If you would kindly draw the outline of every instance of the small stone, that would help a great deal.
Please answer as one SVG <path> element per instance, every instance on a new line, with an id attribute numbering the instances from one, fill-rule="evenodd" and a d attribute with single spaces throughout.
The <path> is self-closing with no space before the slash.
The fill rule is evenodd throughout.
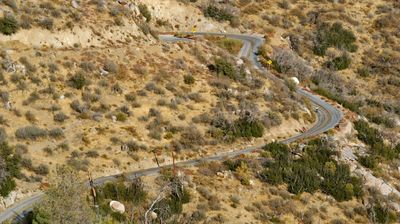
<path id="1" fill-rule="evenodd" d="M 153 210 L 150 214 L 151 219 L 153 220 L 157 219 L 158 216 L 157 213 L 156 214 Z"/>
<path id="2" fill-rule="evenodd" d="M 125 213 L 125 207 L 121 202 L 115 201 L 111 201 L 110 204 L 110 208 L 115 212 L 121 213 L 121 214 Z"/>

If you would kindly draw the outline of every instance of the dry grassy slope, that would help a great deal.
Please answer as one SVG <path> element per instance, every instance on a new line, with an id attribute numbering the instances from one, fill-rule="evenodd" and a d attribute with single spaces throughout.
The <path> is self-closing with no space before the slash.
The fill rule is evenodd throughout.
<path id="1" fill-rule="evenodd" d="M 253 177 L 251 186 L 244 186 L 235 177 L 233 173 L 226 173 L 224 177 L 204 171 L 208 165 L 206 164 L 197 168 L 185 170 L 188 187 L 191 197 L 190 203 L 184 205 L 182 219 L 186 221 L 191 220 L 195 223 L 230 223 L 234 224 L 251 223 L 270 223 L 274 217 L 284 223 L 369 223 L 368 219 L 364 216 L 362 204 L 354 200 L 345 202 L 337 202 L 333 199 L 321 193 L 316 193 L 312 195 L 305 193 L 298 196 L 288 193 L 284 186 L 278 187 L 273 186 L 261 182 L 257 179 Z M 149 190 L 151 198 L 154 198 L 158 190 L 155 177 L 146 177 L 144 181 Z M 209 167 L 219 167 L 215 163 Z M 357 212 L 353 211 L 356 207 Z"/>
<path id="2" fill-rule="evenodd" d="M 192 119 L 203 113 L 208 113 L 222 105 L 218 96 L 222 90 L 211 86 L 212 82 L 220 82 L 230 87 L 229 91 L 242 93 L 258 107 L 260 117 L 267 112 L 274 112 L 282 118 L 282 125 L 268 128 L 263 137 L 256 140 L 241 139 L 233 144 L 235 149 L 293 135 L 302 127 L 311 125 L 306 118 L 310 108 L 297 104 L 297 99 L 292 99 L 286 87 L 272 83 L 252 70 L 252 79 L 247 80 L 249 86 L 256 78 L 263 82 L 262 88 L 254 88 L 226 79 L 220 79 L 206 69 L 206 63 L 213 61 L 214 55 L 227 53 L 217 47 L 213 42 L 201 39 L 195 43 L 167 44 L 155 41 L 150 35 L 144 36 L 135 23 L 141 24 L 142 18 L 120 16 L 126 23 L 122 26 L 116 26 L 108 12 L 99 13 L 94 6 L 86 2 L 78 11 L 81 16 L 72 29 L 66 28 L 64 23 L 69 20 L 55 19 L 54 28 L 50 31 L 34 25 L 31 29 L 23 30 L 12 36 L 0 36 L 0 46 L 5 50 L 2 54 L 2 62 L 11 61 L 20 65 L 21 57 L 25 57 L 35 69 L 25 74 L 20 70 L 13 74 L 3 71 L 6 82 L 0 87 L 0 91 L 9 93 L 14 110 L 0 109 L 0 115 L 8 121 L 2 125 L 6 130 L 10 144 L 24 146 L 26 150 L 19 150 L 24 160 L 25 167 L 23 171 L 26 177 L 18 181 L 18 189 L 33 191 L 39 188 L 39 184 L 47 181 L 46 174 L 34 174 L 38 165 L 48 166 L 51 174 L 57 164 L 73 163 L 85 178 L 87 169 L 96 177 L 157 166 L 150 151 L 156 149 L 160 151 L 159 159 L 161 163 L 171 163 L 169 143 L 173 140 L 179 142 L 181 133 L 172 134 L 165 127 L 145 128 L 155 119 L 148 116 L 150 108 L 155 108 L 169 124 L 163 126 L 173 127 L 183 132 L 195 125 L 208 144 L 191 150 L 184 150 L 177 156 L 182 160 L 199 156 L 208 155 L 232 149 L 232 144 L 220 142 L 216 145 L 207 132 L 211 125 L 203 123 L 193 124 Z M 185 9 L 196 14 L 196 20 L 203 24 L 200 29 L 211 30 L 227 26 L 201 17 L 199 9 L 170 1 L 157 5 L 155 1 L 149 2 L 154 24 L 160 10 L 178 7 L 181 11 L 172 11 L 159 17 L 187 25 L 174 29 L 186 30 L 192 25 L 181 12 Z M 22 140 L 15 137 L 16 130 L 31 125 L 45 129 L 62 128 L 65 136 L 55 140 L 47 137 L 34 140 Z M 81 62 L 90 64 L 88 70 L 83 73 L 88 82 L 83 91 L 71 88 L 69 80 L 76 74 L 82 71 Z M 109 116 L 118 114 L 121 106 L 127 106 L 132 115 L 125 121 L 113 122 Z M 120 72 L 102 77 L 99 70 L 111 60 Z M 78 113 L 69 106 L 74 100 L 78 100 L 83 104 L 87 104 L 91 111 L 87 113 Z M 64 123 L 55 122 L 52 117 L 61 111 L 69 117 Z M 74 11 L 69 4 L 62 1 L 53 1 L 53 6 L 60 10 L 64 7 Z M 184 84 L 183 77 L 190 73 L 197 81 L 192 85 Z M 237 99 L 233 98 L 224 102 L 226 106 L 237 108 L 239 103 Z M 134 142 L 131 152 L 121 151 L 121 145 L 128 142 Z M 28 104 L 23 103 L 34 93 L 38 95 L 38 99 Z M 157 140 L 149 136 L 153 131 L 161 132 L 161 138 Z M 104 117 L 99 121 L 92 120 L 96 110 Z M 132 92 L 136 99 L 131 102 L 126 100 L 125 95 Z M 238 118 L 232 111 L 225 111 L 227 117 L 231 119 Z M 20 13 L 25 15 L 24 5 L 20 4 Z M 33 114 L 33 119 L 26 116 L 27 111 Z M 57 111 L 51 112 L 51 106 L 57 106 Z M 157 89 L 161 89 L 162 94 L 156 94 Z M 205 27 L 211 23 L 216 25 L 213 27 Z M 68 149 L 62 149 L 62 145 L 68 145 Z M 299 112 L 297 120 L 292 117 Z M 36 7 L 38 2 L 30 1 Z M 201 54 L 205 59 L 199 61 Z M 61 18 L 70 18 L 66 14 Z M 269 96 L 265 101 L 264 95 Z"/>
<path id="3" fill-rule="evenodd" d="M 312 53 L 313 41 L 313 34 L 318 26 L 310 21 L 310 13 L 319 13 L 315 23 L 327 22 L 331 23 L 339 21 L 348 29 L 352 30 L 357 38 L 358 51 L 350 54 L 353 62 L 348 69 L 336 73 L 344 82 L 340 84 L 345 87 L 345 93 L 351 99 L 372 99 L 386 103 L 395 104 L 398 97 L 398 86 L 392 85 L 382 85 L 379 80 L 393 79 L 398 80 L 398 75 L 395 73 L 400 56 L 398 47 L 400 43 L 398 26 L 393 25 L 398 23 L 399 11 L 397 1 L 347 1 L 335 4 L 328 1 L 257 1 L 239 1 L 244 3 L 240 6 L 242 11 L 241 17 L 243 26 L 250 28 L 261 33 L 266 33 L 271 40 L 271 45 L 282 46 L 290 44 L 287 40 L 282 40 L 281 36 L 294 35 L 298 37 L 300 49 L 299 54 L 307 60 L 317 69 L 323 67 L 323 63 L 341 54 L 339 50 L 330 49 L 326 57 L 317 57 Z M 374 63 L 385 68 L 393 67 L 393 72 L 386 72 L 390 69 L 383 69 L 367 78 L 360 77 L 357 70 L 368 66 L 375 67 Z M 398 120 L 398 115 L 388 113 L 378 106 L 377 111 Z M 356 91 L 357 95 L 353 98 L 349 92 Z M 384 61 L 384 57 L 391 58 Z M 380 29 L 377 24 L 382 24 Z"/>

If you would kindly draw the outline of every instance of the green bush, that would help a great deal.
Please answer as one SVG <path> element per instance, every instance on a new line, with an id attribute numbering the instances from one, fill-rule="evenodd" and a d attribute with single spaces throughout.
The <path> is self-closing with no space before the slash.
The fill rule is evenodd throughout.
<path id="1" fill-rule="evenodd" d="M 330 92 L 326 89 L 318 87 L 319 88 L 313 89 L 316 93 L 317 93 L 328 98 L 337 102 L 343 106 L 344 107 L 354 112 L 359 113 L 360 113 L 361 102 L 351 102 L 347 100 L 341 96 L 337 94 L 334 94 Z"/>
<path id="2" fill-rule="evenodd" d="M 69 80 L 72 87 L 78 89 L 82 89 L 86 84 L 87 86 L 87 81 L 84 74 L 80 72 L 75 75 Z"/>
<path id="3" fill-rule="evenodd" d="M 215 61 L 215 66 L 214 68 L 218 75 L 221 75 L 226 76 L 234 80 L 236 80 L 242 78 L 243 78 L 243 74 L 238 72 L 232 63 L 231 63 L 227 60 L 223 58 L 216 58 Z"/>
<path id="4" fill-rule="evenodd" d="M 342 70 L 346 69 L 350 66 L 351 62 L 351 58 L 346 54 L 343 55 L 339 57 L 334 58 L 333 60 L 326 63 L 326 67 L 330 68 L 328 69 L 338 70 Z"/>
<path id="5" fill-rule="evenodd" d="M 13 16 L 9 15 L 5 15 L 6 16 L 2 16 L 4 17 L 0 19 L 0 32 L 5 35 L 11 35 L 17 32 L 19 28 L 19 25 L 17 20 Z"/>
<path id="6" fill-rule="evenodd" d="M 15 189 L 16 185 L 15 181 L 11 178 L 7 178 L 1 183 L 0 184 L 0 194 L 1 196 L 6 197 L 10 194 L 9 193 Z"/>
<path id="7" fill-rule="evenodd" d="M 290 155 L 289 148 L 285 145 L 281 143 L 270 143 L 264 147 L 264 154 L 272 155 L 273 161 L 266 163 L 264 169 L 260 174 L 261 179 L 271 184 L 276 185 L 286 183 L 289 192 L 296 194 L 300 194 L 304 192 L 312 193 L 320 189 L 325 193 L 331 195 L 338 201 L 350 200 L 354 197 L 360 197 L 363 195 L 361 179 L 351 176 L 350 170 L 348 165 L 338 163 L 332 158 L 335 153 L 331 147 L 327 142 L 319 139 L 308 142 L 305 151 L 300 159 L 293 159 Z"/>
<path id="8" fill-rule="evenodd" d="M 369 145 L 372 146 L 376 144 L 383 143 L 383 139 L 381 136 L 381 135 L 377 129 L 370 127 L 368 123 L 367 122 L 362 120 L 357 120 L 359 121 L 354 122 L 354 126 L 358 133 L 357 136 L 360 140 Z"/>
<path id="9" fill-rule="evenodd" d="M 125 122 L 127 119 L 127 115 L 124 113 L 121 112 L 117 113 L 116 117 L 117 121 Z"/>
<path id="10" fill-rule="evenodd" d="M 325 55 L 326 51 L 329 47 L 334 47 L 341 50 L 346 50 L 351 52 L 355 52 L 357 50 L 357 46 L 353 43 L 356 41 L 356 37 L 351 30 L 344 29 L 341 23 L 335 23 L 331 25 L 324 23 L 320 25 L 316 33 L 316 42 L 314 48 L 314 52 L 316 55 L 323 56 Z"/>
<path id="11" fill-rule="evenodd" d="M 368 114 L 366 117 L 372 122 L 379 125 L 383 125 L 388 128 L 392 128 L 396 127 L 396 123 L 395 120 L 381 114 L 377 115 L 372 114 Z"/>
<path id="12" fill-rule="evenodd" d="M 361 77 L 365 78 L 369 76 L 370 74 L 370 72 L 368 68 L 364 67 L 360 68 L 359 69 L 358 67 L 357 72 Z"/>
<path id="13" fill-rule="evenodd" d="M 375 169 L 377 166 L 377 161 L 375 157 L 368 155 L 366 156 L 359 156 L 358 158 L 358 162 L 363 166 L 370 169 Z"/>
<path id="14" fill-rule="evenodd" d="M 191 85 L 195 83 L 195 80 L 193 76 L 191 75 L 185 75 L 184 78 L 184 83 L 188 85 Z"/>
<path id="15" fill-rule="evenodd" d="M 397 219 L 396 214 L 387 207 L 382 205 L 380 202 L 374 202 L 370 208 L 368 210 L 369 217 L 372 222 L 375 223 L 392 223 L 396 222 Z"/>
<path id="16" fill-rule="evenodd" d="M 288 191 L 295 194 L 299 194 L 303 192 L 306 192 L 313 193 L 319 189 L 321 183 L 321 179 L 319 175 L 317 170 L 315 168 L 304 165 L 306 164 L 298 163 L 294 163 L 291 168 L 291 169 L 287 171 L 289 173 L 285 173 L 286 178 L 285 182 L 288 183 Z"/>
<path id="17" fill-rule="evenodd" d="M 152 16 L 149 10 L 148 9 L 147 5 L 143 4 L 139 4 L 138 8 L 139 8 L 140 13 L 145 17 L 147 22 L 151 22 L 150 21 L 152 17 Z"/>
<path id="18" fill-rule="evenodd" d="M 234 15 L 229 12 L 229 11 L 218 7 L 214 5 L 208 5 L 203 11 L 203 12 L 206 17 L 210 17 L 215 19 L 219 21 L 231 21 L 234 19 Z"/>
<path id="19" fill-rule="evenodd" d="M 21 176 L 20 169 L 20 165 L 21 159 L 19 155 L 15 154 L 13 148 L 9 146 L 7 142 L 4 142 L 0 143 L 0 195 L 4 197 L 8 196 L 8 195 L 11 191 L 15 189 L 16 185 L 14 178 L 19 177 Z"/>
<path id="20" fill-rule="evenodd" d="M 247 120 L 249 119 L 240 119 L 236 121 L 235 121 L 233 134 L 237 137 L 254 137 L 258 138 L 263 136 L 264 132 L 264 127 L 262 123 L 256 120 L 252 121 Z"/>
<path id="21" fill-rule="evenodd" d="M 384 143 L 384 140 L 381 133 L 376 129 L 370 126 L 366 121 L 359 120 L 354 122 L 354 126 L 358 133 L 357 137 L 366 144 L 370 146 L 370 150 L 369 153 L 371 158 L 361 158 L 360 162 L 366 167 L 375 165 L 371 162 L 372 157 L 378 157 L 382 159 L 391 160 L 399 158 L 400 152 L 400 146 L 397 145 L 393 148 Z M 376 163 L 378 161 L 375 159 Z"/>

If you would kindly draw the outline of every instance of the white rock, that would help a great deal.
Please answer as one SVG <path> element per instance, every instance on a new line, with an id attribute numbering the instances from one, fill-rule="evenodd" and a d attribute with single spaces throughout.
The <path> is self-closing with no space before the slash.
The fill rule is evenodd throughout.
<path id="1" fill-rule="evenodd" d="M 64 94 L 63 96 L 62 94 L 59 98 L 60 100 L 64 100 L 65 98 Z"/>
<path id="2" fill-rule="evenodd" d="M 217 172 L 216 174 L 218 177 L 225 178 L 225 177 L 224 173 L 220 172 Z"/>
<path id="3" fill-rule="evenodd" d="M 100 74 L 101 76 L 105 76 L 109 74 L 109 72 L 101 68 L 100 70 Z"/>
<path id="4" fill-rule="evenodd" d="M 72 0 L 71 3 L 72 7 L 77 9 L 78 7 L 79 9 L 79 5 L 77 1 L 76 0 Z"/>
<path id="5" fill-rule="evenodd" d="M 111 201 L 110 204 L 110 208 L 115 212 L 121 213 L 121 214 L 125 213 L 125 207 L 121 202 L 115 201 Z"/>
<path id="6" fill-rule="evenodd" d="M 117 120 L 117 117 L 113 115 L 111 118 L 112 118 L 112 122 L 114 122 L 114 124 Z"/>
<path id="7" fill-rule="evenodd" d="M 157 219 L 158 216 L 157 213 L 156 214 L 153 210 L 150 214 L 151 219 L 153 220 Z"/>
<path id="8" fill-rule="evenodd" d="M 255 183 L 254 180 L 249 180 L 249 184 L 250 186 L 254 186 Z"/>
<path id="9" fill-rule="evenodd" d="M 290 80 L 291 80 L 297 85 L 301 84 L 300 83 L 299 79 L 296 77 L 291 77 Z"/>
<path id="10" fill-rule="evenodd" d="M 4 105 L 5 109 L 7 110 L 11 110 L 12 109 L 12 105 L 10 101 L 7 101 Z"/>

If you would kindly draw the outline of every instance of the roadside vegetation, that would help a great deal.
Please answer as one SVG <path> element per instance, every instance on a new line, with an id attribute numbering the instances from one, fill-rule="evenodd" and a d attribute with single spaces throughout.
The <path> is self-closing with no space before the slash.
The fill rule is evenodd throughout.
<path id="1" fill-rule="evenodd" d="M 359 198 L 363 196 L 362 183 L 361 179 L 350 174 L 350 170 L 348 165 L 342 164 L 332 158 L 335 154 L 334 149 L 327 142 L 322 139 L 318 139 L 308 143 L 304 150 L 305 153 L 298 159 L 294 159 L 288 147 L 279 143 L 271 143 L 265 146 L 263 155 L 273 158 L 274 161 L 266 164 L 264 169 L 260 175 L 263 180 L 274 185 L 286 183 L 289 192 L 296 194 L 300 194 L 303 192 L 313 193 L 319 190 L 334 197 L 338 201 L 343 201 L 350 200 L 354 197 Z"/>
<path id="2" fill-rule="evenodd" d="M 21 157 L 14 152 L 14 148 L 9 145 L 5 140 L 1 140 L 0 145 L 0 196 L 4 197 L 8 196 L 10 192 L 14 190 L 16 186 L 15 178 L 20 178 L 21 176 L 20 167 Z M 2 134 L 4 134 L 4 129 L 1 129 Z"/>

